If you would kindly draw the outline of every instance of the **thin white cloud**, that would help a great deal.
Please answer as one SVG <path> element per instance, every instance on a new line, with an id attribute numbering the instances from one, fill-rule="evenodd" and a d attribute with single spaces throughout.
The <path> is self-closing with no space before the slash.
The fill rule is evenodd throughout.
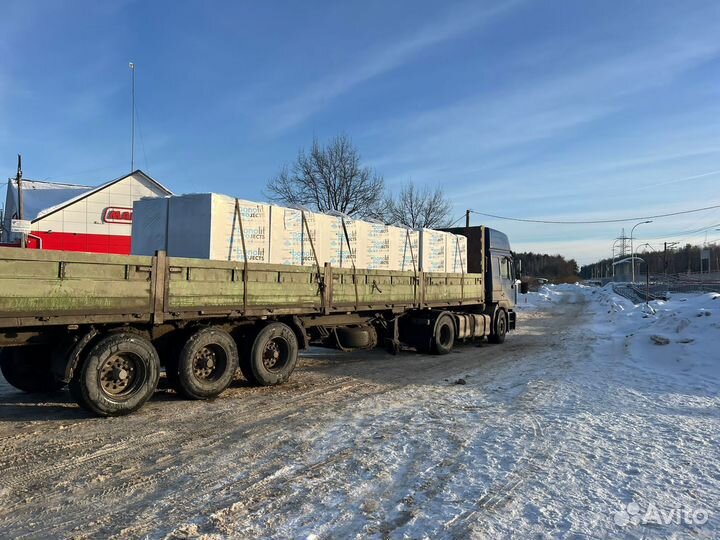
<path id="1" fill-rule="evenodd" d="M 459 9 L 455 8 L 449 16 L 425 26 L 395 42 L 376 48 L 365 57 L 349 63 L 348 68 L 338 72 L 330 74 L 303 91 L 295 97 L 271 109 L 264 122 L 272 133 L 282 132 L 299 124 L 317 112 L 333 100 L 372 79 L 389 72 L 412 60 L 425 50 L 458 37 L 485 24 L 499 14 L 506 11 L 518 2 L 511 1 L 478 10 L 478 4 L 471 3 Z"/>
<path id="2" fill-rule="evenodd" d="M 515 89 L 501 94 L 483 96 L 413 115 L 404 119 L 391 119 L 382 130 L 401 143 L 397 145 L 387 144 L 390 154 L 375 159 L 375 163 L 412 163 L 420 159 L 425 162 L 442 158 L 466 165 L 467 161 L 478 160 L 483 154 L 515 147 L 531 141 L 545 139 L 622 110 L 628 97 L 669 82 L 691 69 L 718 56 L 720 52 L 720 40 L 677 32 L 634 52 L 609 58 L 604 62 L 589 66 L 584 66 L 560 76 L 524 82 Z"/>

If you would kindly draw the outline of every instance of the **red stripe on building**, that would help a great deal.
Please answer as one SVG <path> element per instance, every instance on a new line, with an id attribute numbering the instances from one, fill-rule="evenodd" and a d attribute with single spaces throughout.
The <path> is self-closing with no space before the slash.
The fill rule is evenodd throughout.
<path id="1" fill-rule="evenodd" d="M 57 250 L 114 254 L 130 254 L 131 246 L 131 236 L 87 234 L 77 233 L 32 231 L 32 237 L 28 238 L 28 247 L 41 248 L 47 250 Z M 40 247 L 37 240 L 33 237 L 38 237 L 42 243 Z"/>

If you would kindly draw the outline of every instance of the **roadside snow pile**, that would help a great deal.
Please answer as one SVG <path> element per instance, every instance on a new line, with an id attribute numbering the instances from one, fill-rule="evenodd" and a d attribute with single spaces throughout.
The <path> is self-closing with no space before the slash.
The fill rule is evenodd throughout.
<path id="1" fill-rule="evenodd" d="M 551 284 L 541 286 L 537 292 L 529 292 L 524 295 L 519 293 L 516 309 L 523 311 L 546 310 L 551 309 L 552 305 L 563 301 L 562 299 L 567 293 L 576 292 L 578 288 L 587 289 L 585 286 L 578 284 L 561 284 L 559 285 Z"/>
<path id="2" fill-rule="evenodd" d="M 628 358 L 634 362 L 637 367 L 663 371 L 681 377 L 685 376 L 695 378 L 702 372 L 704 378 L 720 382 L 720 358 L 716 350 L 720 342 L 720 293 L 673 295 L 666 301 L 659 300 L 644 304 L 633 305 L 630 301 L 613 293 L 608 287 L 594 291 L 598 303 L 608 312 L 607 322 L 614 328 L 615 337 L 625 337 L 625 346 Z"/>

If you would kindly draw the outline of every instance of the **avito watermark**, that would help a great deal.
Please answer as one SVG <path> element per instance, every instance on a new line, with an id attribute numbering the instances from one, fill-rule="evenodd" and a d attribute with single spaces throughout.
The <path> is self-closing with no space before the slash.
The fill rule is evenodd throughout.
<path id="1" fill-rule="evenodd" d="M 710 513 L 707 509 L 701 508 L 691 508 L 684 506 L 676 506 L 669 508 L 665 508 L 650 502 L 644 512 L 638 503 L 631 502 L 626 505 L 621 505 L 620 509 L 613 514 L 614 523 L 619 526 L 638 525 L 642 524 L 665 525 L 679 524 L 692 525 L 702 525 L 708 522 Z"/>

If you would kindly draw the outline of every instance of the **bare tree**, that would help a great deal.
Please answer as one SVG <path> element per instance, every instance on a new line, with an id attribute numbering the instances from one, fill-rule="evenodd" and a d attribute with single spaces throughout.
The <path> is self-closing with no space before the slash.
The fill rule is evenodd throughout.
<path id="1" fill-rule="evenodd" d="M 384 179 L 369 168 L 361 166 L 359 153 L 347 136 L 341 135 L 334 138 L 323 148 L 316 138 L 308 155 L 301 149 L 293 165 L 283 167 L 282 171 L 267 183 L 267 196 L 275 202 L 302 205 L 321 212 L 335 210 L 357 218 L 378 217 L 383 215 L 384 191 Z"/>
<path id="2" fill-rule="evenodd" d="M 439 186 L 432 190 L 427 186 L 420 188 L 411 183 L 403 185 L 397 197 L 388 197 L 386 201 L 386 212 L 387 220 L 393 224 L 414 228 L 435 228 L 447 226 L 449 222 L 449 216 L 452 206 Z"/>

